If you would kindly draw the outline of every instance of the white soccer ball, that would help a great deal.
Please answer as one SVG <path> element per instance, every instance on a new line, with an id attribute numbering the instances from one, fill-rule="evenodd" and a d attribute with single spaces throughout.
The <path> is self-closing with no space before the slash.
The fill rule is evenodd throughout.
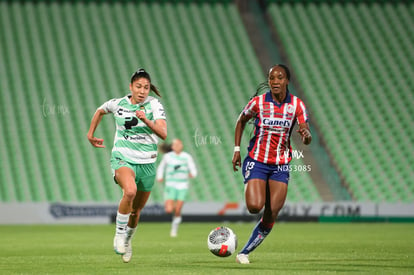
<path id="1" fill-rule="evenodd" d="M 211 252 L 215 255 L 221 257 L 227 257 L 233 254 L 237 247 L 237 237 L 233 231 L 230 228 L 223 226 L 213 229 L 209 234 L 207 240 L 208 247 Z"/>

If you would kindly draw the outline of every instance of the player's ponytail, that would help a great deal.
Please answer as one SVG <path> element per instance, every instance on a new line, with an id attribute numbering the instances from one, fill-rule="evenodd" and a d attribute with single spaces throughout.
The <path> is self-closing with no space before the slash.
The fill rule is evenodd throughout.
<path id="1" fill-rule="evenodd" d="M 150 83 L 150 88 L 157 96 L 161 97 L 160 93 L 158 89 L 155 85 L 151 84 Z"/>
<path id="2" fill-rule="evenodd" d="M 268 92 L 270 89 L 270 88 L 267 81 L 265 81 L 261 83 L 257 86 L 255 93 L 250 97 L 250 100 L 255 97 L 264 93 Z"/>

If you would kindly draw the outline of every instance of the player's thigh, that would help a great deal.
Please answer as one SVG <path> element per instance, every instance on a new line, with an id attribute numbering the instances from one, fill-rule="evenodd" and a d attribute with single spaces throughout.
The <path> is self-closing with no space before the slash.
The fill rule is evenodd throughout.
<path id="1" fill-rule="evenodd" d="M 283 206 L 285 202 L 287 195 L 288 188 L 288 184 L 284 182 L 272 180 L 269 180 L 269 189 L 270 195 L 269 193 L 270 205 L 272 212 L 278 213 Z"/>
<path id="2" fill-rule="evenodd" d="M 114 179 L 127 195 L 129 194 L 134 195 L 132 194 L 136 193 L 135 174 L 133 170 L 129 167 L 125 166 L 123 166 L 115 170 L 115 174 Z"/>
<path id="3" fill-rule="evenodd" d="M 138 191 L 149 192 L 152 190 L 155 180 L 156 171 L 155 167 L 156 166 L 152 163 L 148 164 L 139 164 L 135 165 L 135 170 L 136 176 L 135 180 L 137 185 L 137 189 Z"/>
<path id="4" fill-rule="evenodd" d="M 163 195 L 164 201 L 169 201 L 167 200 L 175 201 L 177 198 L 177 189 L 172 186 L 165 186 Z"/>
<path id="5" fill-rule="evenodd" d="M 122 189 L 130 187 L 130 185 L 135 185 L 135 171 L 133 165 L 118 157 L 112 156 L 110 162 L 112 170 L 112 172 L 114 180 Z"/>
<path id="6" fill-rule="evenodd" d="M 246 184 L 245 189 L 245 193 L 246 205 L 249 210 L 249 211 L 258 212 L 264 207 L 266 200 L 266 181 L 262 179 L 254 178 L 255 179 L 250 179 Z"/>
<path id="7" fill-rule="evenodd" d="M 186 189 L 177 189 L 177 192 L 175 200 L 177 201 L 181 201 L 184 202 L 187 198 L 188 192 L 188 188 L 184 188 Z"/>

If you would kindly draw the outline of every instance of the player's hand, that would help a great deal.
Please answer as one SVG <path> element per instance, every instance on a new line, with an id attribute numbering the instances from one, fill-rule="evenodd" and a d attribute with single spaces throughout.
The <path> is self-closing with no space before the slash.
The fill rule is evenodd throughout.
<path id="1" fill-rule="evenodd" d="M 241 152 L 238 151 L 234 152 L 232 163 L 233 163 L 233 169 L 235 172 L 238 171 L 238 168 L 241 168 L 241 158 L 240 153 Z"/>
<path id="2" fill-rule="evenodd" d="M 146 118 L 145 112 L 144 111 L 140 111 L 138 110 L 134 113 L 136 113 L 137 118 L 144 121 Z"/>
<path id="3" fill-rule="evenodd" d="M 104 144 L 103 146 L 103 141 L 105 140 L 94 137 L 88 137 L 89 142 L 95 147 L 101 148 L 105 148 Z"/>
<path id="4" fill-rule="evenodd" d="M 302 142 L 306 145 L 310 144 L 311 140 L 311 134 L 309 130 L 310 129 L 304 128 L 300 128 L 300 129 L 296 131 L 302 136 Z"/>
<path id="5" fill-rule="evenodd" d="M 163 179 L 157 179 L 158 182 L 161 183 L 163 182 Z"/>

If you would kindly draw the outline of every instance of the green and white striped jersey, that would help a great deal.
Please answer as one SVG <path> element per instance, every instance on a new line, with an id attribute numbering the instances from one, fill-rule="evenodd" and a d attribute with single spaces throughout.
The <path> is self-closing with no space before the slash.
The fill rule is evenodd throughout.
<path id="1" fill-rule="evenodd" d="M 165 179 L 165 186 L 171 186 L 177 189 L 184 189 L 188 188 L 189 184 L 189 178 L 191 173 L 192 178 L 197 176 L 197 170 L 193 159 L 189 153 L 183 152 L 178 154 L 173 151 L 165 154 L 157 169 L 157 180 Z"/>
<path id="2" fill-rule="evenodd" d="M 166 119 L 164 109 L 159 100 L 149 95 L 143 103 L 136 104 L 132 104 L 130 100 L 130 95 L 124 96 L 126 97 L 111 99 L 98 108 L 103 110 L 107 113 L 111 112 L 114 116 L 116 125 L 116 130 L 112 152 L 113 156 L 121 158 L 129 163 L 140 164 L 155 163 L 157 156 L 157 152 L 158 136 L 143 122 L 137 118 L 135 112 L 138 110 L 145 111 L 146 117 L 150 120 L 154 121 L 160 119 Z"/>

